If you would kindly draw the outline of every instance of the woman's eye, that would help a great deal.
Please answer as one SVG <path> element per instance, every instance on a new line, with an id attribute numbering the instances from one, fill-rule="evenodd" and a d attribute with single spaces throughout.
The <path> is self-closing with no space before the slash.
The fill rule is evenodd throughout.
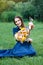
<path id="1" fill-rule="evenodd" d="M 19 19 L 18 21 L 20 21 Z"/>
<path id="2" fill-rule="evenodd" d="M 18 22 L 16 21 L 15 21 L 16 23 Z"/>

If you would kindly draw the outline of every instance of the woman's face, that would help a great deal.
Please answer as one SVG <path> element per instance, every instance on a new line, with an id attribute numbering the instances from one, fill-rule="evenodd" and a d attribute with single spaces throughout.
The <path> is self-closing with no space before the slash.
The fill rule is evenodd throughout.
<path id="1" fill-rule="evenodd" d="M 19 18 L 15 18 L 15 22 L 18 27 L 20 27 L 22 24 L 21 20 Z"/>

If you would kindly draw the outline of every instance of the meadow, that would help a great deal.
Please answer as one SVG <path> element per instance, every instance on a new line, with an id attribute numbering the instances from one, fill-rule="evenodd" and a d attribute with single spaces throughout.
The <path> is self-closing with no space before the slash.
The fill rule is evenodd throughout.
<path id="1" fill-rule="evenodd" d="M 32 46 L 35 48 L 37 55 L 33 57 L 25 56 L 22 58 L 13 58 L 15 57 L 11 58 L 10 57 L 0 58 L 0 65 L 43 65 L 43 22 L 39 22 L 35 21 L 33 22 L 35 26 L 34 27 L 34 28 L 31 32 L 30 37 L 33 39 Z M 12 23 L 14 22 L 9 23 L 5 22 L 0 22 L 0 50 L 3 49 L 8 49 L 13 48 L 16 43 L 15 38 L 13 36 L 13 27 L 14 27 L 16 26 Z M 28 22 L 27 21 L 23 23 L 26 25 L 27 27 Z"/>

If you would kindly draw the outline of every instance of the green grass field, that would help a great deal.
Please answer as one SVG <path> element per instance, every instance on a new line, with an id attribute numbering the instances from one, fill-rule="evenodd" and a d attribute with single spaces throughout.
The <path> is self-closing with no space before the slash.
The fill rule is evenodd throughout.
<path id="1" fill-rule="evenodd" d="M 32 45 L 35 49 L 37 53 L 37 56 L 31 57 L 26 56 L 22 58 L 9 58 L 11 57 L 0 58 L 0 65 L 43 65 L 43 23 L 41 22 L 34 21 L 35 28 L 34 26 L 34 28 L 31 32 L 30 36 L 33 40 Z M 14 27 L 16 26 L 12 23 L 7 23 L 3 22 L 5 23 L 0 22 L 0 49 L 8 49 L 13 48 L 13 47 L 16 43 L 15 39 L 13 37 L 13 32 L 12 31 L 13 27 Z M 28 21 L 27 23 L 25 22 L 26 27 L 27 25 Z"/>

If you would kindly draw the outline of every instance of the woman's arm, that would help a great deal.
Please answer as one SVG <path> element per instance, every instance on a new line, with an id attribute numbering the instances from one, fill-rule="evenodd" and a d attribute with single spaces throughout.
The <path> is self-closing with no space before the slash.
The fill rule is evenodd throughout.
<path id="1" fill-rule="evenodd" d="M 29 22 L 28 26 L 29 24 L 29 30 L 31 30 L 35 27 L 34 26 L 33 22 Z"/>
<path id="2" fill-rule="evenodd" d="M 22 41 L 22 35 L 19 30 L 15 35 L 15 39 L 18 41 Z"/>

